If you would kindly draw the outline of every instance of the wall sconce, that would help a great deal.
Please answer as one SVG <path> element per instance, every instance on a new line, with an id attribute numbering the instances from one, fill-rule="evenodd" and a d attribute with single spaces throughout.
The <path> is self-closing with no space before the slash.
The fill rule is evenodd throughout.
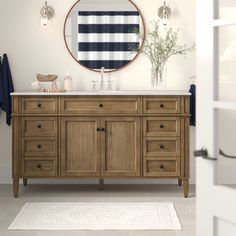
<path id="1" fill-rule="evenodd" d="M 166 1 L 165 0 L 163 6 L 161 6 L 158 10 L 158 15 L 160 18 L 163 24 L 163 25 L 167 25 L 168 23 L 169 17 L 171 14 L 171 9 L 166 5 Z"/>
<path id="2" fill-rule="evenodd" d="M 48 24 L 48 20 L 49 20 L 54 16 L 54 12 L 55 13 L 53 8 L 47 5 L 47 1 L 45 1 L 45 5 L 44 6 L 41 10 L 40 12 L 41 18 L 40 22 L 41 26 L 47 26 Z"/>

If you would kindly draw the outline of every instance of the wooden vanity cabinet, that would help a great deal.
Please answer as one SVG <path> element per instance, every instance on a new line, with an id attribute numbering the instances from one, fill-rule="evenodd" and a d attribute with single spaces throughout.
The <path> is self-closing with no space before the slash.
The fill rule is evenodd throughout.
<path id="1" fill-rule="evenodd" d="M 188 197 L 189 163 L 189 95 L 155 96 L 66 96 L 52 95 L 48 96 L 24 95 L 13 95 L 13 184 L 14 196 L 18 197 L 19 179 L 23 179 L 26 186 L 28 178 L 98 178 L 102 184 L 104 178 L 177 179 L 180 186 L 183 182 L 184 197 Z"/>

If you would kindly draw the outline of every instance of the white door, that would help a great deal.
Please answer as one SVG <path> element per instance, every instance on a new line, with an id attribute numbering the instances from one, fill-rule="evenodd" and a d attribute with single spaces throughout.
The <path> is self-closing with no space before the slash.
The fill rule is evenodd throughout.
<path id="1" fill-rule="evenodd" d="M 236 0 L 197 0 L 197 151 L 205 147 L 202 151 L 195 152 L 197 160 L 197 236 L 236 236 L 236 157 L 236 117 Z M 223 149 L 223 153 L 219 151 Z"/>

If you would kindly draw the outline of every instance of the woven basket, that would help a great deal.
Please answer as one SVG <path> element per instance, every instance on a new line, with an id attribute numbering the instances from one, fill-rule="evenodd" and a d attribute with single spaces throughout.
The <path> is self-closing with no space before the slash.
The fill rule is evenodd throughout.
<path id="1" fill-rule="evenodd" d="M 51 82 L 57 79 L 59 77 L 56 75 L 45 75 L 37 74 L 36 76 L 38 81 L 43 82 Z"/>

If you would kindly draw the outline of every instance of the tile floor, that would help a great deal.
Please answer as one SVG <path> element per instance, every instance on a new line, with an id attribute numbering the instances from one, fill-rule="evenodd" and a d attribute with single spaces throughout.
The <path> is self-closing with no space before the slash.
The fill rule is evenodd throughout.
<path id="1" fill-rule="evenodd" d="M 111 236 L 182 236 L 195 236 L 195 185 L 190 186 L 190 196 L 186 200 L 182 195 L 182 188 L 175 185 L 105 185 L 105 191 L 99 191 L 97 185 L 29 185 L 26 187 L 21 186 L 19 198 L 15 199 L 12 195 L 12 189 L 11 185 L 0 185 L 0 236 L 55 236 Z M 98 202 L 117 201 L 121 202 L 138 201 L 149 202 L 156 201 L 160 202 L 167 201 L 174 203 L 183 228 L 183 231 L 36 231 L 6 230 L 25 202 L 73 202 L 75 201 Z"/>

